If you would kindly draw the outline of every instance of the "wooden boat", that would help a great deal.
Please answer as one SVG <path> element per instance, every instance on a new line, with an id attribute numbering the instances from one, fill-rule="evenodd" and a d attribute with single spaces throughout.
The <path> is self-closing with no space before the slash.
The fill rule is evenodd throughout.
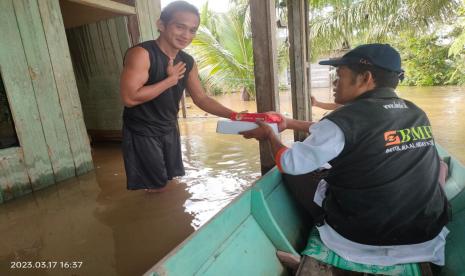
<path id="1" fill-rule="evenodd" d="M 145 274 L 154 276 L 169 275 L 285 275 L 290 273 L 281 263 L 276 255 L 277 250 L 288 252 L 297 255 L 302 250 L 308 236 L 308 230 L 292 198 L 285 188 L 278 171 L 273 169 L 256 182 L 253 186 L 238 197 L 202 227 L 191 235 Z M 446 266 L 441 270 L 440 275 L 465 275 L 465 167 L 452 157 L 442 148 L 438 146 L 438 152 L 449 165 L 449 175 L 446 186 L 446 193 L 452 205 L 453 213 L 453 219 L 447 226 L 451 232 L 448 236 L 446 247 Z"/>

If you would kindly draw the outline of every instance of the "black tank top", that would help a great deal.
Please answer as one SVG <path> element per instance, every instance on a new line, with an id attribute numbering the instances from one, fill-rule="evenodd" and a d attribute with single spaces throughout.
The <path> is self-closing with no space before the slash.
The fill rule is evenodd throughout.
<path id="1" fill-rule="evenodd" d="M 171 87 L 157 97 L 145 103 L 132 107 L 125 107 L 123 114 L 123 125 L 135 134 L 147 136 L 161 136 L 177 128 L 177 116 L 179 109 L 179 103 L 181 99 L 183 91 L 185 88 L 189 72 L 191 71 L 195 60 L 188 54 L 183 51 L 179 51 L 174 60 L 174 64 L 183 61 L 186 65 L 186 72 L 183 79 L 179 80 L 177 85 Z M 141 47 L 148 51 L 150 60 L 149 77 L 144 86 L 152 85 L 163 80 L 168 76 L 166 70 L 168 65 L 169 57 L 163 53 L 154 40 L 150 40 L 139 44 L 133 47 Z"/>

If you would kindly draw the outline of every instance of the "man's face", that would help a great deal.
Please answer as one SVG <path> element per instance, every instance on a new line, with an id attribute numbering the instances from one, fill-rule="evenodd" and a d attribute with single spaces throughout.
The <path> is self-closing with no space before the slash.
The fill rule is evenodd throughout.
<path id="1" fill-rule="evenodd" d="M 335 102 L 339 104 L 345 104 L 351 101 L 360 95 L 361 90 L 360 83 L 360 79 L 346 66 L 341 66 L 337 67 L 336 74 L 336 78 L 333 83 L 334 87 L 333 91 L 335 92 L 334 94 L 335 98 Z"/>
<path id="2" fill-rule="evenodd" d="M 181 50 L 187 47 L 192 41 L 196 34 L 199 24 L 199 20 L 198 16 L 190 12 L 184 12 L 180 11 L 174 13 L 170 21 L 167 23 L 162 22 L 159 27 L 161 33 L 166 41 L 174 48 L 178 50 Z"/>

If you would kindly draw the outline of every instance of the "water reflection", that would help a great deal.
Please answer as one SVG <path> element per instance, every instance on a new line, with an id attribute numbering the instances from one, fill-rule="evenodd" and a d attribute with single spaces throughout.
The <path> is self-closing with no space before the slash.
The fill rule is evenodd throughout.
<path id="1" fill-rule="evenodd" d="M 192 195 L 184 204 L 185 211 L 194 217 L 190 225 L 197 229 L 207 221 L 222 208 L 226 205 L 239 193 L 244 190 L 255 180 L 260 176 L 259 169 L 259 158 L 258 149 L 255 141 L 243 141 L 240 136 L 232 135 L 223 135 L 215 133 L 217 118 L 210 118 L 194 119 L 180 120 L 180 126 L 184 165 L 187 174 L 179 180 L 186 184 L 186 190 Z"/>

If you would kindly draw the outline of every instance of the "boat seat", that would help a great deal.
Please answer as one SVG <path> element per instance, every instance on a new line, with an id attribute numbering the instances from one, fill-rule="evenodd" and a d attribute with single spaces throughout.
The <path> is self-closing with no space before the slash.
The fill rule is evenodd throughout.
<path id="1" fill-rule="evenodd" d="M 328 248 L 324 244 L 321 240 L 317 229 L 314 227 L 310 234 L 306 248 L 303 250 L 302 255 L 306 256 L 304 257 L 297 275 L 358 275 L 371 274 L 394 275 L 412 276 L 421 275 L 428 275 L 428 270 L 431 276 L 432 274 L 428 264 L 421 265 L 416 263 L 408 264 L 404 264 L 389 266 L 369 265 L 351 262 L 344 259 Z M 307 266 L 312 266 L 311 271 L 320 271 L 320 274 L 309 274 Z M 309 260 L 308 257 L 317 261 Z M 327 269 L 323 269 L 326 265 Z M 350 274 L 349 271 L 354 273 Z"/>

